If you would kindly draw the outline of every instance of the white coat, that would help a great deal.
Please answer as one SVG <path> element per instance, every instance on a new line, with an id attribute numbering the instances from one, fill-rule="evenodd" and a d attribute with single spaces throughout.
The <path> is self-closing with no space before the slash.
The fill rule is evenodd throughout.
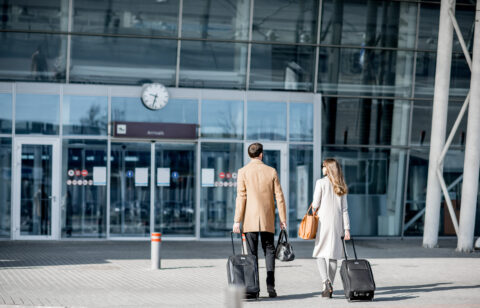
<path id="1" fill-rule="evenodd" d="M 316 236 L 315 245 L 313 252 L 313 257 L 318 258 L 335 259 L 337 260 L 343 258 L 343 250 L 341 237 L 344 235 L 344 230 L 350 229 L 350 224 L 348 212 L 347 195 L 339 196 L 335 194 L 333 186 L 327 176 L 316 181 L 312 205 L 315 210 L 319 208 L 317 212 L 319 219 L 319 223 Z"/>

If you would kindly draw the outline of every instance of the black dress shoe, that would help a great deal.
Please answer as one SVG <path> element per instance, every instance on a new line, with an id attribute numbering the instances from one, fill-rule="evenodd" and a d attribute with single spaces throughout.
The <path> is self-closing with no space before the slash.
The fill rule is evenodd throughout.
<path id="1" fill-rule="evenodd" d="M 269 297 L 272 298 L 273 298 L 277 297 L 277 293 L 276 293 L 275 289 L 271 289 L 269 290 L 268 291 Z"/>
<path id="2" fill-rule="evenodd" d="M 328 281 L 326 281 L 324 286 L 324 290 L 322 292 L 322 297 L 328 298 L 332 298 L 333 289 L 331 283 Z"/>

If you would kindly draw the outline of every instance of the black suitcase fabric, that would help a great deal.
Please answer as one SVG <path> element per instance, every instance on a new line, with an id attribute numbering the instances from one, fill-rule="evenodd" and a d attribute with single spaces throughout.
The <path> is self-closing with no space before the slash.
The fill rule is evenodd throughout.
<path id="1" fill-rule="evenodd" d="M 374 292 L 376 288 L 370 264 L 367 260 L 357 258 L 357 256 L 353 239 L 351 239 L 355 256 L 355 259 L 348 259 L 346 252 L 345 241 L 343 238 L 343 244 L 345 259 L 341 264 L 340 273 L 346 298 L 350 301 L 355 300 L 373 300 Z"/>
<path id="2" fill-rule="evenodd" d="M 253 255 L 248 255 L 244 250 L 243 254 L 236 255 L 235 252 L 233 237 L 233 231 L 231 234 L 232 243 L 233 255 L 228 258 L 227 266 L 228 284 L 237 284 L 245 287 L 247 295 L 251 296 L 258 297 L 260 289 L 259 284 L 257 258 Z"/>

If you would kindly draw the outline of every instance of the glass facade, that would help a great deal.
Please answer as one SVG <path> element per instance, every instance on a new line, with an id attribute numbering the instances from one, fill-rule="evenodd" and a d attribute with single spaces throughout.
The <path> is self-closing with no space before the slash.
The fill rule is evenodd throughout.
<path id="1" fill-rule="evenodd" d="M 12 206 L 12 158 L 19 155 L 12 146 L 17 138 L 56 138 L 61 142 L 60 237 L 139 238 L 155 230 L 173 237 L 226 237 L 232 226 L 236 192 L 234 174 L 244 164 L 246 147 L 252 140 L 283 147 L 288 150 L 270 150 L 273 165 L 284 153 L 287 158 L 284 186 L 287 192 L 290 237 L 296 237 L 298 224 L 311 200 L 318 162 L 329 156 L 337 157 L 343 166 L 350 193 L 348 197 L 353 236 L 397 236 L 422 234 L 429 152 L 440 4 L 434 1 L 328 0 L 232 0 L 175 0 L 131 3 L 123 0 L 102 2 L 87 0 L 43 0 L 5 3 L 0 13 L 0 79 L 8 87 L 0 87 L 0 236 L 11 236 L 11 208 L 21 211 L 23 234 L 52 235 L 51 205 L 31 189 L 41 186 L 51 161 L 43 159 L 52 148 L 38 145 L 26 149 L 21 196 L 28 204 Z M 112 125 L 119 122 L 194 124 L 198 127 L 196 137 L 190 140 L 138 140 L 113 137 Z M 447 130 L 451 128 L 468 92 L 471 75 L 458 41 L 454 35 Z M 464 117 L 455 136 L 445 164 L 445 178 L 453 200 L 460 200 L 463 163 L 467 123 Z M 160 81 L 171 90 L 169 103 L 162 110 L 150 111 L 141 104 L 140 85 Z M 475 8 L 473 3 L 457 1 L 455 13 L 468 48 L 472 51 Z M 451 235 L 451 224 L 442 209 L 440 235 Z M 213 183 L 204 182 L 203 175 L 212 171 Z M 104 181 L 96 181 L 93 174 L 104 175 Z M 478 221 L 475 233 L 480 234 Z"/>

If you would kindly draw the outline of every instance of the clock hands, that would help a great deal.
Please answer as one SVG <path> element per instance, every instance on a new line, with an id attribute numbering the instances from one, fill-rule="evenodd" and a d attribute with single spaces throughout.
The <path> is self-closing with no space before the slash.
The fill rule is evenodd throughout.
<path id="1" fill-rule="evenodd" d="M 156 101 L 158 97 L 158 95 L 154 94 L 156 95 L 153 94 L 149 94 L 154 97 L 153 106 L 155 106 Z"/>

